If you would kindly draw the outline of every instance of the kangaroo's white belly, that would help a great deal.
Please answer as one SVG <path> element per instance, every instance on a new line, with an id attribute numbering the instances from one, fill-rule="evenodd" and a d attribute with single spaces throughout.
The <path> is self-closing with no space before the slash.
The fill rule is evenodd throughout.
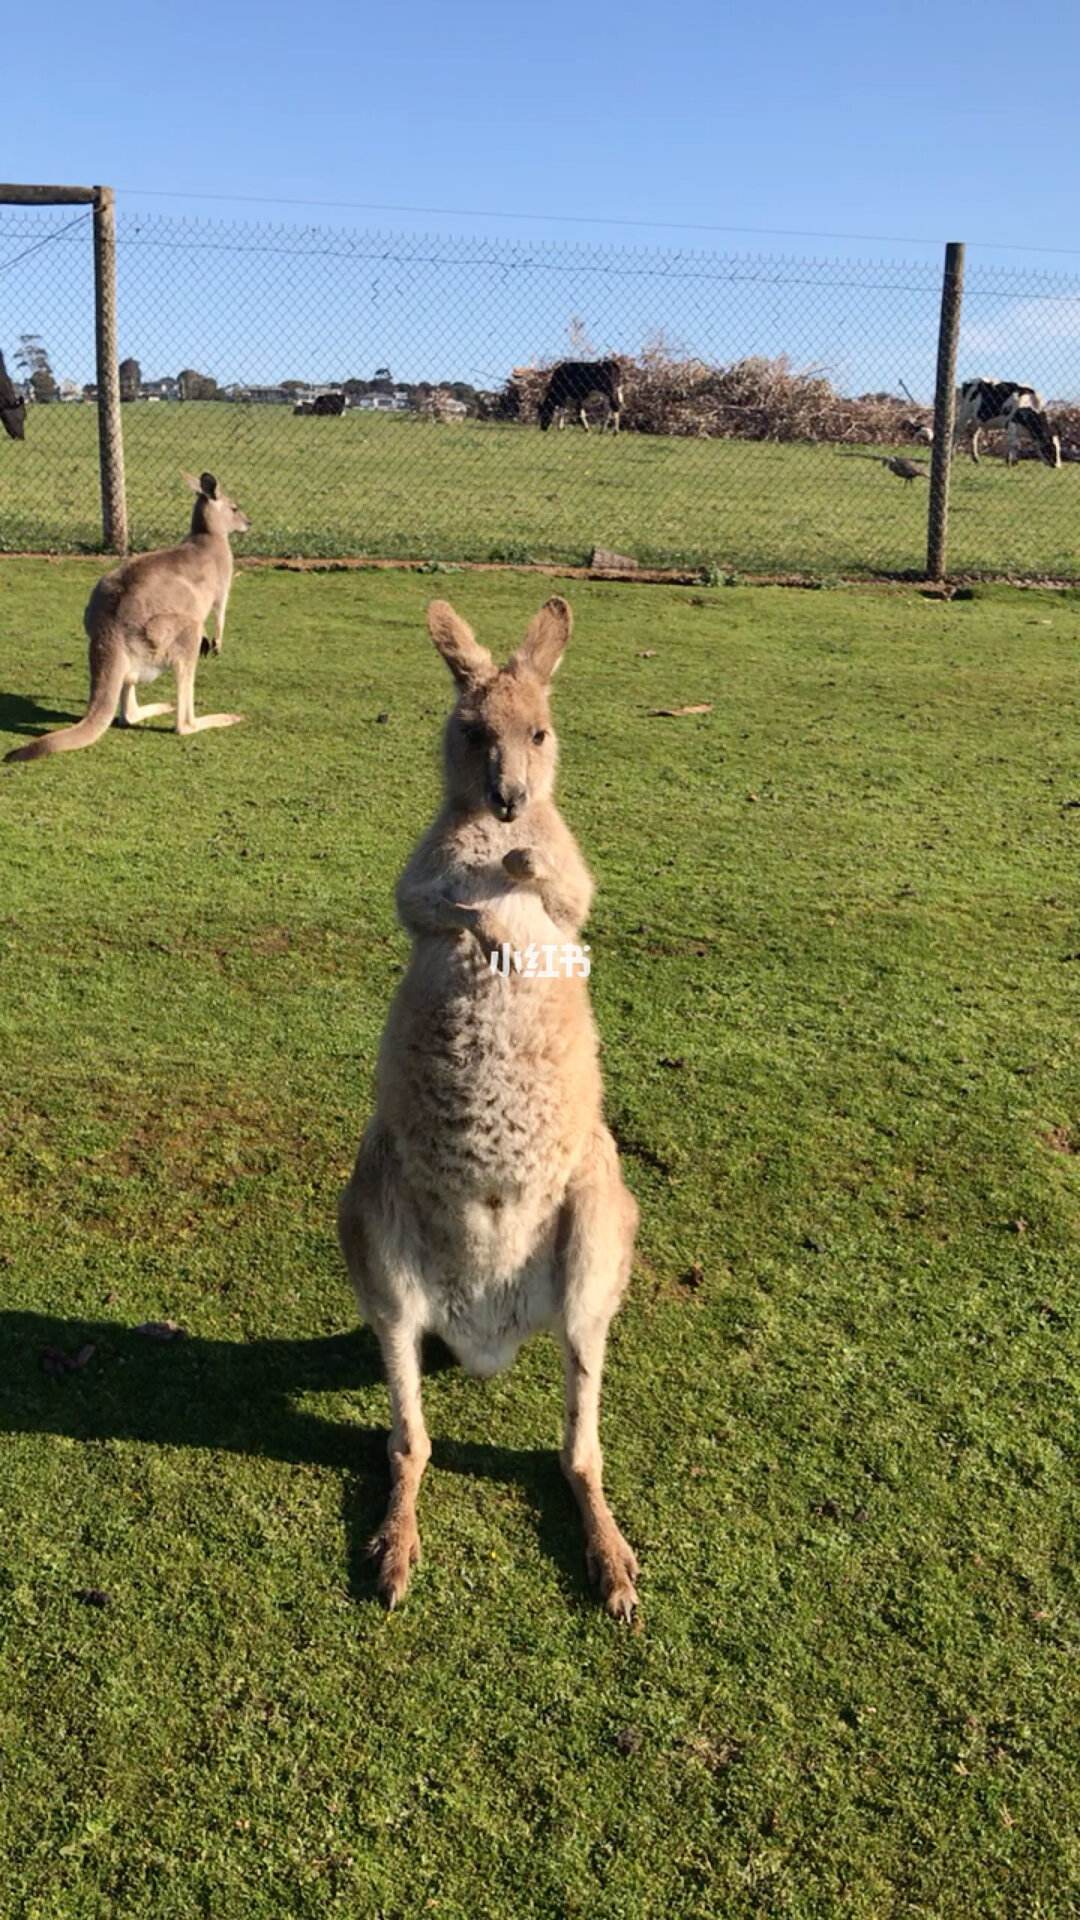
<path id="1" fill-rule="evenodd" d="M 159 678 L 163 670 L 163 664 L 150 660 L 140 654 L 129 654 L 129 679 L 139 684 L 147 684 Z"/>
<path id="2" fill-rule="evenodd" d="M 532 1334 L 551 1325 L 557 1316 L 554 1258 L 550 1244 L 531 1257 L 506 1281 L 494 1282 L 489 1271 L 482 1284 L 447 1287 L 440 1284 L 428 1291 L 421 1282 L 422 1316 L 425 1328 L 438 1334 L 469 1373 L 487 1378 L 511 1365 L 520 1344 Z"/>

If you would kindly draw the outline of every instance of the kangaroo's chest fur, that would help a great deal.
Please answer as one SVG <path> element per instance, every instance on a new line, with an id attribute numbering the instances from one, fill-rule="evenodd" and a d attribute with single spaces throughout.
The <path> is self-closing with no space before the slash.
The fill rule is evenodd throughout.
<path id="1" fill-rule="evenodd" d="M 407 1231 L 416 1256 L 410 1262 L 421 1322 L 439 1333 L 471 1370 L 487 1374 L 506 1364 L 525 1335 L 550 1322 L 557 1312 L 559 1216 L 569 1180 L 599 1117 L 601 1097 L 596 1038 L 584 980 L 559 971 L 551 978 L 496 972 L 472 932 L 419 936 L 389 1018 L 380 1059 L 378 1117 L 393 1137 Z M 449 898 L 482 909 L 488 937 L 518 951 L 554 949 L 556 966 L 569 937 L 549 919 L 538 893 L 514 884 L 502 868 L 502 855 L 529 835 L 490 818 L 467 822 L 439 852 Z"/>

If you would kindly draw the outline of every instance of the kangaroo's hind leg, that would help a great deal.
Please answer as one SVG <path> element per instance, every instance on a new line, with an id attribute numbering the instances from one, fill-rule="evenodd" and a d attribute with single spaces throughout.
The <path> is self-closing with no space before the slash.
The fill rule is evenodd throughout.
<path id="1" fill-rule="evenodd" d="M 388 1141 L 376 1130 L 371 1128 L 361 1144 L 353 1174 L 339 1204 L 339 1238 L 361 1311 L 379 1340 L 389 1386 L 391 1425 L 388 1445 L 391 1487 L 387 1512 L 369 1547 L 379 1564 L 378 1589 L 384 1604 L 391 1610 L 405 1597 L 413 1566 L 420 1561 L 420 1541 L 416 1511 L 419 1488 L 431 1451 L 422 1408 L 420 1350 L 422 1329 L 416 1310 L 411 1261 L 401 1209 L 394 1199 L 395 1162 Z"/>
<path id="2" fill-rule="evenodd" d="M 139 706 L 136 696 L 136 681 L 127 681 L 124 685 L 120 711 L 117 717 L 117 724 L 123 727 L 132 727 L 143 721 L 173 712 L 173 703 L 160 702 Z"/>
<path id="3" fill-rule="evenodd" d="M 596 1133 L 585 1162 L 567 1194 L 560 1222 L 559 1241 L 563 1307 L 559 1331 L 565 1356 L 566 1422 L 561 1464 L 581 1510 L 585 1528 L 587 1565 L 608 1611 L 617 1618 L 630 1620 L 637 1602 L 634 1582 L 639 1571 L 636 1557 L 618 1528 L 604 1494 L 599 1429 L 599 1400 L 608 1327 L 628 1282 L 637 1220 L 637 1205 L 622 1181 L 615 1144 L 606 1127 Z"/>
<path id="4" fill-rule="evenodd" d="M 175 665 L 177 691 L 176 712 L 176 732 L 181 735 L 190 735 L 212 728 L 226 727 L 239 723 L 244 717 L 239 714 L 212 714 L 196 718 L 194 711 L 194 683 L 202 636 L 198 628 L 193 627 L 184 634 L 178 643 Z"/>

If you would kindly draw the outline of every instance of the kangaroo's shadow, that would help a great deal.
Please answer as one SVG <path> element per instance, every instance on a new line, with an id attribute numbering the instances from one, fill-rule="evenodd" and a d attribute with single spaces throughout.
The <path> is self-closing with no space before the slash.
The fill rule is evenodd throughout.
<path id="1" fill-rule="evenodd" d="M 366 1328 L 323 1338 L 235 1342 L 185 1337 L 162 1341 L 115 1322 L 72 1320 L 28 1312 L 0 1312 L 0 1432 L 51 1433 L 87 1442 L 109 1439 L 233 1452 L 332 1469 L 341 1475 L 348 1585 L 357 1600 L 374 1594 L 376 1578 L 366 1547 L 382 1516 L 388 1493 L 386 1431 L 333 1420 L 296 1404 L 298 1396 L 368 1388 L 384 1378 L 377 1342 Z M 584 1595 L 583 1548 L 577 1514 L 554 1455 L 546 1450 L 513 1449 L 433 1439 L 432 1468 L 518 1484 L 534 1509 L 539 1542 L 558 1567 L 565 1590 Z M 425 1369 L 430 1374 L 452 1364 L 441 1347 Z M 94 1351 L 80 1368 L 64 1365 L 87 1347 Z"/>
<path id="2" fill-rule="evenodd" d="M 20 734 L 34 733 L 41 727 L 63 724 L 74 723 L 83 717 L 82 709 L 77 713 L 50 709 L 21 694 L 0 692 L 0 730 Z"/>

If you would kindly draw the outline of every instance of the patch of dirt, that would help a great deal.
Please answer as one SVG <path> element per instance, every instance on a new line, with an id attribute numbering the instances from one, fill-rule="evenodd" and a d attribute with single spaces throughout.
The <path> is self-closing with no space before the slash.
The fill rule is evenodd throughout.
<path id="1" fill-rule="evenodd" d="M 122 1237 L 131 1231 L 131 1210 L 144 1206 L 151 1191 L 160 1193 L 172 1233 L 205 1230 L 206 1209 L 233 1207 L 237 1183 L 302 1169 L 320 1189 L 335 1161 L 319 1114 L 291 1104 L 284 1106 L 251 1090 L 195 1081 L 179 1085 L 134 1086 L 119 1082 L 99 1087 L 93 1112 L 80 1132 L 87 1145 L 67 1155 L 56 1147 L 54 1120 L 25 1102 L 0 1125 L 0 1167 L 9 1162 L 12 1192 L 22 1195 L 25 1206 L 41 1204 L 37 1196 L 47 1190 L 49 1206 L 81 1229 Z M 137 1182 L 130 1200 L 118 1198 L 117 1181 Z"/>
<path id="2" fill-rule="evenodd" d="M 293 937 L 286 927 L 270 927 L 256 932 L 251 936 L 250 944 L 252 952 L 260 956 L 270 956 L 279 955 L 290 951 L 293 944 Z"/>
<path id="3" fill-rule="evenodd" d="M 1042 1135 L 1043 1143 L 1053 1151 L 1067 1155 L 1074 1155 L 1080 1153 L 1080 1139 L 1068 1126 L 1055 1126 Z"/>
<path id="4" fill-rule="evenodd" d="M 796 572 L 738 572 L 738 585 L 821 590 L 826 578 L 831 588 L 892 594 L 910 592 L 912 588 L 925 589 L 931 598 L 972 598 L 956 590 L 967 583 L 992 583 L 1033 590 L 1072 590 L 1079 584 L 1075 575 L 1026 575 L 991 570 L 950 576 L 947 581 L 928 582 L 924 572 L 912 569 L 855 576 L 844 574 L 823 576 Z M 569 563 L 524 561 L 446 562 L 445 571 L 492 573 L 534 573 L 544 576 L 692 586 L 708 584 L 703 577 L 709 570 L 701 566 L 677 569 L 640 568 L 635 572 L 607 571 Z M 244 570 L 271 569 L 298 572 L 328 572 L 366 570 L 432 573 L 431 559 L 384 558 L 375 556 L 312 557 L 236 555 L 236 566 Z M 32 550 L 3 554 L 5 563 L 25 561 L 78 566 L 101 557 L 101 549 L 91 553 L 49 550 Z"/>
<path id="5" fill-rule="evenodd" d="M 685 1751 L 689 1753 L 711 1773 L 721 1774 L 737 1764 L 743 1757 L 745 1746 L 735 1738 L 712 1737 L 700 1731 L 686 1737 L 681 1743 Z"/>

